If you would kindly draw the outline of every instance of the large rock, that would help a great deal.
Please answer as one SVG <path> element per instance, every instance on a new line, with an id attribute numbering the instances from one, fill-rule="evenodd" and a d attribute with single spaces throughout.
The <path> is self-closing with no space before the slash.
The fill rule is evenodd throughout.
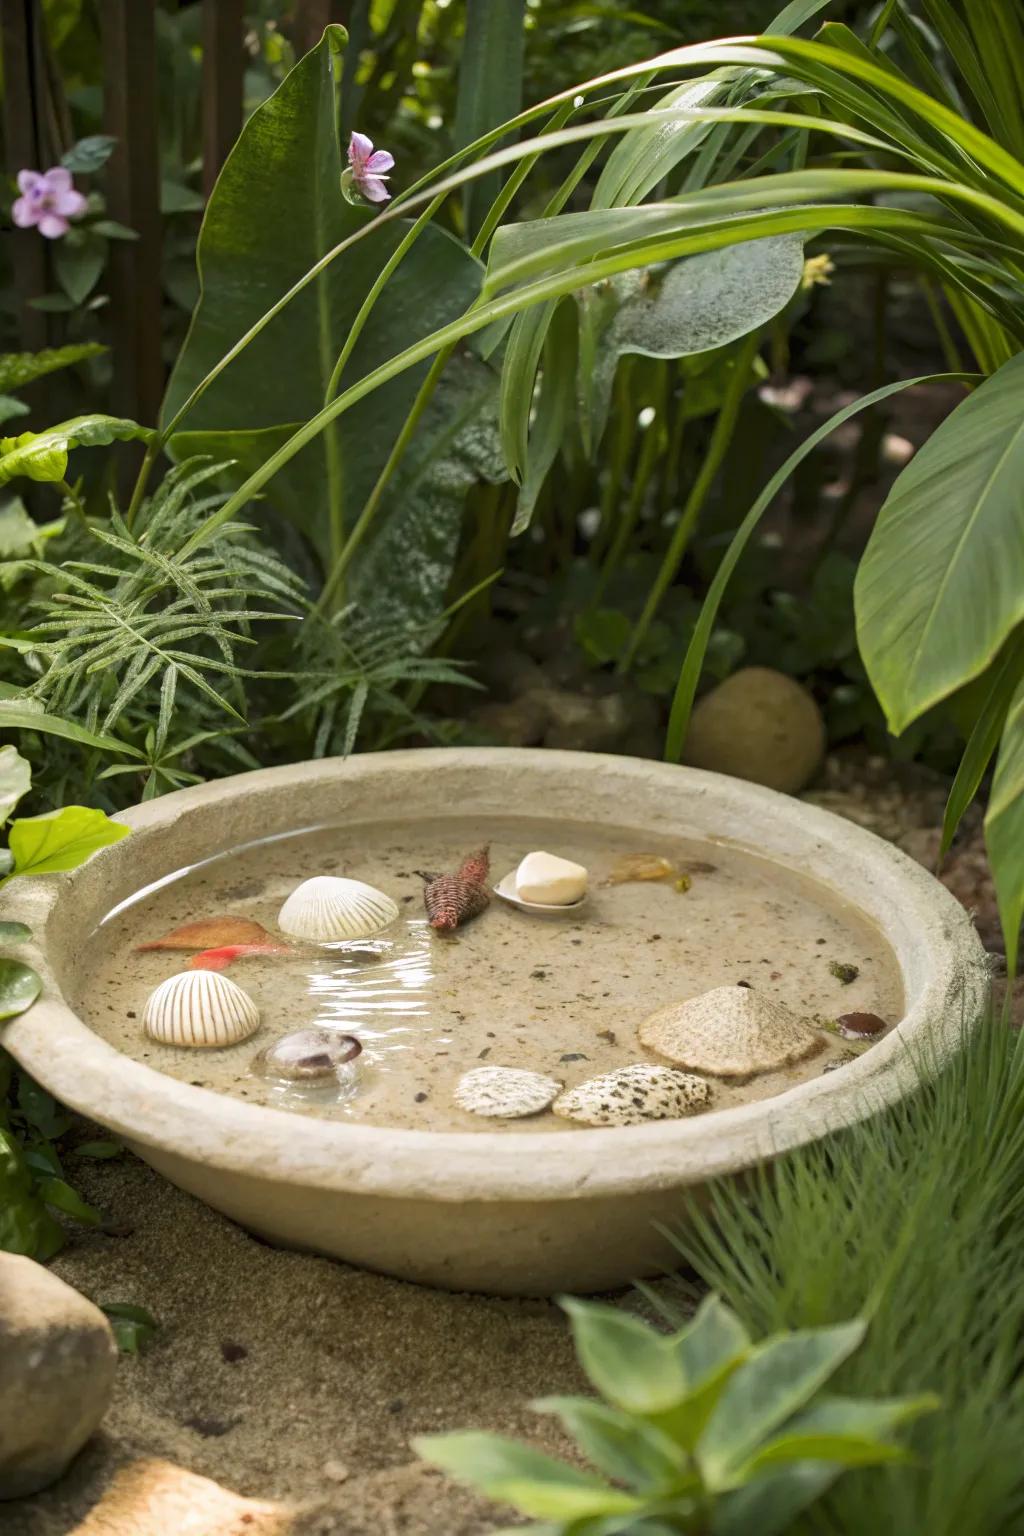
<path id="1" fill-rule="evenodd" d="M 684 760 L 688 765 L 737 777 L 793 795 L 806 786 L 820 767 L 826 746 L 826 732 L 822 714 L 810 693 L 790 677 L 769 668 L 742 668 L 710 692 L 695 707 L 684 749 Z"/>
<path id="2" fill-rule="evenodd" d="M 110 1325 L 101 1311 L 53 1274 L 30 1259 L 0 1252 L 0 1499 L 12 1499 L 35 1493 L 59 1477 L 99 1424 L 110 1400 L 116 1366 L 116 1346 Z"/>

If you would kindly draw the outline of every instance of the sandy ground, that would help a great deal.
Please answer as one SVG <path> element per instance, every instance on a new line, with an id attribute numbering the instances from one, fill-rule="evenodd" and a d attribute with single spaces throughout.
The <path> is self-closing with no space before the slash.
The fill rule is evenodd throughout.
<path id="1" fill-rule="evenodd" d="M 501 1300 L 436 1292 L 359 1271 L 334 1262 L 272 1249 L 169 1185 L 128 1154 L 120 1161 L 83 1166 L 77 1183 L 123 1233 L 79 1236 L 54 1263 L 56 1273 L 97 1302 L 127 1301 L 149 1308 L 162 1324 L 159 1338 L 140 1356 L 122 1358 L 115 1398 L 100 1435 L 56 1487 L 32 1499 L 0 1506 L 0 1529 L 8 1536 L 353 1536 L 482 1536 L 508 1522 L 493 1506 L 454 1486 L 418 1461 L 408 1446 L 413 1435 L 453 1428 L 487 1428 L 529 1438 L 555 1452 L 567 1449 L 549 1421 L 524 1406 L 532 1397 L 581 1389 L 563 1316 L 553 1302 Z"/>

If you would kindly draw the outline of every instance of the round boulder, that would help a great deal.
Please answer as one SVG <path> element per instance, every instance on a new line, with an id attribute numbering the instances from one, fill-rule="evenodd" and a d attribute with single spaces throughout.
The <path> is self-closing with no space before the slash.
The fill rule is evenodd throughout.
<path id="1" fill-rule="evenodd" d="M 117 1352 L 112 1330 L 103 1312 L 42 1266 L 28 1258 L 0 1252 L 0 1500 L 31 1496 L 60 1476 L 100 1423 L 109 1403 L 116 1369 Z"/>
<path id="2" fill-rule="evenodd" d="M 791 677 L 769 668 L 751 667 L 739 670 L 701 699 L 694 709 L 682 757 L 687 765 L 737 777 L 794 795 L 810 782 L 824 758 L 826 734 L 823 716 L 811 694 Z"/>

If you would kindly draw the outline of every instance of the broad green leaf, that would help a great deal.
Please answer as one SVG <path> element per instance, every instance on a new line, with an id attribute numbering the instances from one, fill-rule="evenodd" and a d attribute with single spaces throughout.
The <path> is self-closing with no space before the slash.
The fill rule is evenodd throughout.
<path id="1" fill-rule="evenodd" d="M 1024 520 L 1021 516 L 1020 487 L 1024 473 L 1024 353 L 1019 353 L 988 379 L 946 418 L 898 477 L 880 513 L 856 578 L 855 603 L 860 651 L 892 731 L 897 734 L 932 705 L 986 669 L 1024 615 Z"/>
<path id="2" fill-rule="evenodd" d="M 94 1140 L 77 1144 L 73 1150 L 75 1156 L 99 1161 L 112 1159 L 121 1155 L 125 1149 L 120 1142 L 105 1140 Z"/>
<path id="3" fill-rule="evenodd" d="M 77 1193 L 65 1180 L 55 1177 L 47 1177 L 39 1180 L 36 1187 L 39 1198 L 46 1204 L 86 1226 L 99 1226 L 102 1220 L 99 1212 L 82 1199 Z"/>
<path id="4" fill-rule="evenodd" d="M 696 1446 L 695 1453 L 708 1488 L 722 1491 L 739 1483 L 738 1471 L 754 1454 L 764 1439 L 806 1404 L 862 1340 L 867 1326 L 859 1319 L 841 1325 L 780 1335 L 759 1345 L 729 1379 Z"/>
<path id="5" fill-rule="evenodd" d="M 689 1449 L 696 1443 L 729 1379 L 750 1354 L 752 1346 L 749 1336 L 738 1318 L 714 1294 L 703 1300 L 691 1324 L 672 1337 L 675 1351 L 682 1368 L 687 1388 L 685 1400 L 658 1420 L 662 1427 Z"/>
<path id="6" fill-rule="evenodd" d="M 38 997 L 42 983 L 36 972 L 26 965 L 8 958 L 0 958 L 0 1020 L 8 1019 L 25 1011 Z"/>
<path id="7" fill-rule="evenodd" d="M 908 1454 L 890 1438 L 894 1430 L 924 1413 L 933 1412 L 940 1406 L 939 1399 L 929 1394 L 914 1398 L 863 1400 L 840 1397 L 823 1397 L 785 1424 L 777 1437 L 765 1443 L 736 1474 L 739 1481 L 747 1482 L 780 1465 L 810 1461 L 823 1461 L 849 1468 L 906 1460 Z"/>
<path id="8" fill-rule="evenodd" d="M 342 161 L 335 130 L 335 98 L 331 38 L 338 29 L 330 29 L 323 41 L 293 68 L 272 96 L 252 114 L 227 160 L 208 203 L 197 250 L 202 289 L 189 334 L 172 375 L 164 408 L 165 421 L 172 418 L 215 363 L 330 249 L 373 222 L 371 212 L 348 204 L 340 192 Z M 279 429 L 282 423 L 311 418 L 322 408 L 336 363 L 363 300 L 410 226 L 396 219 L 380 226 L 329 266 L 276 317 L 207 388 L 180 424 L 182 432 Z M 309 539 L 324 566 L 328 566 L 377 480 L 426 371 L 426 362 L 397 378 L 326 431 L 273 480 L 267 499 Z M 346 365 L 342 388 L 463 313 L 479 293 L 481 269 L 461 244 L 436 226 L 422 232 L 382 291 Z"/>
<path id="9" fill-rule="evenodd" d="M 625 1513 L 641 1507 L 636 1499 L 611 1487 L 598 1477 L 579 1470 L 520 1443 L 483 1432 L 469 1431 L 415 1438 L 411 1444 L 418 1455 L 452 1475 L 475 1486 L 493 1498 L 511 1503 L 530 1517 L 569 1521 L 608 1514 Z"/>
<path id="10" fill-rule="evenodd" d="M 31 785 L 31 766 L 27 760 L 21 756 L 13 746 L 0 747 L 0 827 L 4 824 L 17 803 L 28 791 Z"/>
<path id="11" fill-rule="evenodd" d="M 944 816 L 940 860 L 948 853 L 963 816 L 977 794 L 983 777 L 999 743 L 1011 702 L 1024 673 L 1024 643 L 1018 640 L 1012 643 L 1003 661 L 998 666 L 989 691 L 969 737 L 948 796 Z"/>
<path id="12" fill-rule="evenodd" d="M 577 1397 L 551 1397 L 532 1403 L 534 1410 L 556 1415 L 587 1458 L 597 1469 L 618 1481 L 627 1483 L 643 1491 L 675 1481 L 687 1470 L 687 1455 L 670 1437 L 638 1417 L 592 1399 Z"/>
<path id="13" fill-rule="evenodd" d="M 561 1303 L 571 1319 L 578 1360 L 595 1388 L 612 1404 L 631 1413 L 657 1414 L 676 1406 L 686 1394 L 687 1382 L 673 1342 L 634 1315 L 613 1307 L 566 1297 Z"/>
<path id="14" fill-rule="evenodd" d="M 55 272 L 62 289 L 77 306 L 83 304 L 97 283 L 105 265 L 107 250 L 105 242 L 92 232 L 77 231 L 58 242 L 53 255 Z"/>
<path id="15" fill-rule="evenodd" d="M 516 116 L 522 104 L 522 93 L 526 0 L 466 0 L 464 36 L 459 64 L 454 139 L 456 149 L 465 148 L 493 128 Z M 494 173 L 468 184 L 464 196 L 464 222 L 470 240 L 475 237 L 500 187 L 499 177 Z"/>
<path id="16" fill-rule="evenodd" d="M 661 124 L 653 114 L 650 127 L 635 129 L 621 138 L 610 153 L 596 185 L 591 204 L 594 209 L 632 206 L 642 201 L 673 168 L 700 147 L 715 125 L 711 121 L 680 118 Z M 652 104 L 652 114 L 671 108 L 699 108 L 718 104 L 729 89 L 728 72 L 723 71 L 722 76 L 692 80 L 674 88 Z"/>
<path id="17" fill-rule="evenodd" d="M 54 1256 L 64 1244 L 63 1230 L 35 1193 L 32 1175 L 13 1136 L 0 1127 L 0 1250 L 23 1255 L 45 1262 Z"/>
<path id="18" fill-rule="evenodd" d="M 825 1463 L 805 1463 L 784 1468 L 751 1484 L 727 1493 L 717 1499 L 710 1529 L 711 1536 L 783 1536 L 791 1530 L 795 1518 L 825 1492 L 840 1474 L 841 1468 Z"/>
<path id="19" fill-rule="evenodd" d="M 71 1126 L 70 1115 L 49 1093 L 23 1070 L 18 1076 L 17 1109 L 26 1122 L 46 1140 L 51 1141 L 65 1134 Z M 59 1160 L 54 1164 L 48 1165 L 47 1172 L 59 1172 Z"/>
<path id="20" fill-rule="evenodd" d="M 109 158 L 117 144 L 116 137 L 103 134 L 86 136 L 75 143 L 62 157 L 62 165 L 75 174 L 93 173 L 101 168 Z"/>
<path id="21" fill-rule="evenodd" d="M 69 452 L 77 447 L 104 446 L 117 440 L 150 439 L 154 432 L 126 419 L 97 414 L 73 418 L 45 431 L 38 433 L 27 432 L 15 438 L 0 438 L 0 486 L 20 474 L 37 481 L 58 481 L 65 477 Z"/>
<path id="22" fill-rule="evenodd" d="M 30 409 L 27 404 L 9 395 L 0 394 L 0 424 L 12 419 L 28 414 Z"/>
<path id="23" fill-rule="evenodd" d="M 73 722 L 46 713 L 35 701 L 22 699 L 12 700 L 2 699 L 0 703 L 0 730 L 31 731 L 52 735 L 103 751 L 114 752 L 137 758 L 144 756 L 139 749 L 114 737 L 90 731 Z M 30 643 L 15 648 L 32 650 Z"/>
<path id="24" fill-rule="evenodd" d="M 130 829 L 110 820 L 104 812 L 80 806 L 65 806 L 59 811 L 35 817 L 15 820 L 10 827 L 9 842 L 15 865 L 9 879 L 74 869 L 97 851 L 118 841 L 129 834 Z"/>
<path id="25" fill-rule="evenodd" d="M 1021 924 L 1024 917 L 1024 681 L 1018 685 L 1006 719 L 985 821 L 986 841 L 998 898 L 1009 972 L 1016 975 Z"/>
<path id="26" fill-rule="evenodd" d="M 0 354 L 0 391 L 5 393 L 18 391 L 36 379 L 49 373 L 75 364 L 105 352 L 107 348 L 99 343 L 89 342 L 69 345 L 61 348 L 29 352 Z"/>
<path id="27" fill-rule="evenodd" d="M 127 1303 L 102 1303 L 101 1308 L 110 1322 L 120 1353 L 138 1354 L 151 1340 L 159 1330 L 159 1323 L 147 1309 Z"/>

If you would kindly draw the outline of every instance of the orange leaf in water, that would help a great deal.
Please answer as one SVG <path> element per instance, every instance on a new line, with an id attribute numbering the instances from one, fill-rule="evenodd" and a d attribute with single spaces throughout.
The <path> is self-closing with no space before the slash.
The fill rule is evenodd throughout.
<path id="1" fill-rule="evenodd" d="M 188 963 L 189 968 L 222 971 L 234 960 L 252 955 L 283 954 L 291 952 L 289 947 L 272 943 L 263 944 L 231 944 L 207 949 L 193 956 Z"/>
<path id="2" fill-rule="evenodd" d="M 221 915 L 184 924 L 159 939 L 136 946 L 139 951 L 168 949 L 175 950 L 202 950 L 237 944 L 262 944 L 273 942 L 271 934 L 260 924 L 249 919 L 228 915 Z"/>
<path id="3" fill-rule="evenodd" d="M 643 881 L 659 881 L 676 875 L 676 868 L 668 859 L 654 854 L 646 853 L 623 855 L 616 861 L 604 882 L 607 885 Z"/>

